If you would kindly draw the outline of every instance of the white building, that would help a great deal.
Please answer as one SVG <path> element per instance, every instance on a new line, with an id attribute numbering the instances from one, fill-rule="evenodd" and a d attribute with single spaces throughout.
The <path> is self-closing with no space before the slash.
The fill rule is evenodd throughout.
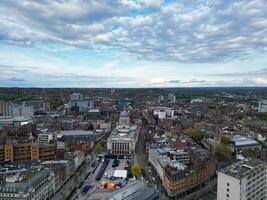
<path id="1" fill-rule="evenodd" d="M 256 159 L 251 159 L 249 160 L 243 160 L 236 163 L 223 169 L 218 172 L 217 196 L 217 200 L 263 200 L 267 199 L 266 191 L 267 183 L 267 172 L 266 163 L 260 160 Z"/>
<path id="2" fill-rule="evenodd" d="M 33 117 L 34 115 L 34 108 L 33 106 L 17 105 L 12 104 L 14 103 L 4 101 L 0 101 L 0 118 L 9 119 L 7 118 L 22 117 L 20 116 L 29 117 Z"/>
<path id="3" fill-rule="evenodd" d="M 34 115 L 34 107 L 32 106 L 16 105 L 15 104 L 12 108 L 12 111 L 13 117 L 18 117 L 22 116 L 29 117 L 33 117 Z"/>
<path id="4" fill-rule="evenodd" d="M 0 118 L 11 118 L 13 116 L 12 111 L 12 103 L 4 101 L 0 101 Z"/>
<path id="5" fill-rule="evenodd" d="M 172 94 L 168 94 L 168 99 L 170 103 L 175 103 L 176 101 L 176 96 Z"/>
<path id="6" fill-rule="evenodd" d="M 68 105 L 70 108 L 75 106 L 78 107 L 79 107 L 79 111 L 82 112 L 87 112 L 91 109 L 94 108 L 94 102 L 91 100 L 84 99 L 83 95 L 79 93 L 73 93 L 72 95 L 71 93 L 71 98 L 68 104 Z"/>
<path id="7" fill-rule="evenodd" d="M 159 119 L 172 118 L 174 118 L 174 110 L 172 108 L 164 107 L 157 107 L 153 108 L 153 114 L 158 116 Z"/>
<path id="8" fill-rule="evenodd" d="M 258 111 L 259 113 L 266 112 L 267 112 L 267 100 L 261 100 L 263 101 L 259 101 Z"/>
<path id="9" fill-rule="evenodd" d="M 158 102 L 160 103 L 164 101 L 164 96 L 162 95 L 161 94 L 158 98 Z"/>
<path id="10" fill-rule="evenodd" d="M 72 93 L 71 96 L 71 101 L 83 100 L 83 94 L 79 93 Z"/>
<path id="11" fill-rule="evenodd" d="M 55 134 L 53 133 L 49 133 L 49 132 L 47 133 L 39 133 L 38 136 L 38 143 L 41 144 L 48 144 L 53 141 L 55 140 Z"/>
<path id="12" fill-rule="evenodd" d="M 130 125 L 130 119 L 128 113 L 129 112 L 123 111 L 120 115 L 120 119 L 118 124 L 114 130 L 112 132 L 107 141 L 107 148 L 108 154 L 117 155 L 131 155 L 134 153 L 135 147 L 138 137 L 138 129 L 136 125 Z"/>
<path id="13" fill-rule="evenodd" d="M 160 179 L 163 180 L 164 174 L 164 167 L 166 167 L 168 165 L 176 167 L 178 169 L 184 170 L 188 167 L 185 165 L 190 163 L 190 152 L 188 151 L 184 151 L 183 149 L 165 148 L 152 148 L 150 149 L 149 150 L 149 159 L 148 157 L 149 162 L 153 167 L 157 173 Z"/>

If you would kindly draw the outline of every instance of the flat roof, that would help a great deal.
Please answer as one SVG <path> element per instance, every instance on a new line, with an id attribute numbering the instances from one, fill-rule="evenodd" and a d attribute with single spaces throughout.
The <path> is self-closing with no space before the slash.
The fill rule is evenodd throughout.
<path id="1" fill-rule="evenodd" d="M 92 131 L 74 130 L 71 130 L 67 131 L 61 131 L 55 135 L 57 135 L 57 138 L 61 138 L 63 136 L 83 136 L 90 135 L 94 135 L 94 132 Z"/>
<path id="2" fill-rule="evenodd" d="M 147 186 L 145 182 L 139 181 L 135 181 L 131 183 L 130 183 L 121 189 L 120 189 L 117 191 L 116 191 L 107 197 L 102 198 L 102 200 L 137 200 L 145 199 L 149 197 L 157 194 L 156 190 L 153 188 Z"/>
<path id="3" fill-rule="evenodd" d="M 235 145 L 236 146 L 243 146 L 254 145 L 258 145 L 259 143 L 255 140 L 251 138 L 247 137 L 243 137 L 238 135 L 236 136 L 235 136 L 231 139 L 231 143 L 232 141 Z"/>
<path id="4" fill-rule="evenodd" d="M 220 170 L 220 172 L 221 172 L 228 175 L 239 179 L 246 176 L 255 170 L 255 168 L 260 167 L 265 165 L 267 164 L 263 161 L 258 159 L 246 159 L 241 161 L 240 161 L 233 164 L 225 168 Z"/>

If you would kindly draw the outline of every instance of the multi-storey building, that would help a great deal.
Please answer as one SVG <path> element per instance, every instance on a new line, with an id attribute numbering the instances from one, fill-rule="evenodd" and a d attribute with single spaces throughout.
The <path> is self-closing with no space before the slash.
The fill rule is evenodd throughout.
<path id="1" fill-rule="evenodd" d="M 22 116 L 27 117 L 33 117 L 34 115 L 34 107 L 32 106 L 16 105 L 15 104 L 12 108 L 12 111 L 13 117 L 18 117 Z"/>
<path id="2" fill-rule="evenodd" d="M 70 176 L 72 173 L 71 169 L 70 168 L 70 164 L 68 160 L 53 160 L 49 161 L 46 161 L 42 163 L 42 165 L 50 169 L 54 173 L 55 177 L 55 191 L 57 191 L 66 181 Z"/>
<path id="3" fill-rule="evenodd" d="M 199 147 L 198 148 L 194 147 L 174 148 L 164 147 L 166 148 L 153 148 L 149 149 L 149 162 L 162 182 L 163 187 L 167 194 L 170 199 L 188 199 L 192 198 L 195 194 L 200 194 L 209 190 L 209 188 L 215 186 L 215 180 L 216 162 L 209 153 L 205 150 Z"/>
<path id="4" fill-rule="evenodd" d="M 153 110 L 153 114 L 158 116 L 159 119 L 173 119 L 174 117 L 174 109 L 166 107 L 153 107 L 152 110 Z"/>
<path id="5" fill-rule="evenodd" d="M 14 142 L 14 143 L 5 144 L 0 146 L 0 162 L 7 161 L 15 162 L 30 161 L 36 161 L 41 160 L 43 161 L 48 160 L 55 159 L 56 151 L 56 149 L 55 144 L 39 144 L 30 142 L 22 143 L 18 143 Z"/>
<path id="6" fill-rule="evenodd" d="M 260 160 L 256 159 L 245 159 L 227 167 L 223 169 L 218 172 L 217 197 L 218 200 L 263 200 L 267 199 L 267 194 L 266 190 L 267 186 L 267 167 L 266 163 Z"/>
<path id="7" fill-rule="evenodd" d="M 176 96 L 172 94 L 168 94 L 168 99 L 170 103 L 175 103 L 176 101 Z"/>
<path id="8" fill-rule="evenodd" d="M 163 148 L 154 148 L 156 149 L 151 148 L 150 150 L 149 148 L 149 161 L 156 171 L 162 182 L 164 178 L 164 168 L 168 165 L 174 165 L 178 168 L 183 169 L 187 168 L 185 164 L 189 164 L 190 162 L 190 151 L 183 150 L 183 149 Z"/>
<path id="9" fill-rule="evenodd" d="M 44 161 L 50 160 L 54 160 L 56 157 L 56 147 L 55 143 L 50 143 L 52 144 L 40 144 L 38 145 L 39 155 L 39 160 Z"/>
<path id="10" fill-rule="evenodd" d="M 79 93 L 72 93 L 71 96 L 71 101 L 83 100 L 83 94 Z"/>
<path id="11" fill-rule="evenodd" d="M 267 100 L 261 100 L 260 102 L 259 100 L 258 111 L 259 113 L 266 112 L 267 112 Z"/>
<path id="12" fill-rule="evenodd" d="M 80 112 L 88 112 L 89 109 L 94 108 L 94 102 L 92 100 L 88 100 L 84 98 L 82 94 L 78 93 L 73 93 L 71 96 L 71 98 L 68 104 L 70 108 L 74 107 L 78 107 Z"/>
<path id="13" fill-rule="evenodd" d="M 54 174 L 50 169 L 37 166 L 39 167 L 30 167 L 21 169 L 9 170 L 3 172 L 0 176 L 1 181 L 0 182 L 0 199 L 7 200 L 25 200 L 34 199 L 39 200 L 44 199 L 48 199 L 52 197 L 55 191 L 55 183 Z"/>
<path id="14" fill-rule="evenodd" d="M 198 194 L 204 193 L 214 187 L 214 181 L 216 169 L 216 163 L 213 159 L 209 158 L 199 160 L 196 164 L 190 166 L 189 164 L 185 169 L 178 168 L 175 165 L 167 165 L 164 169 L 164 178 L 162 184 L 167 194 L 170 199 L 191 199 Z"/>
<path id="15" fill-rule="evenodd" d="M 9 102 L 4 101 L 0 101 L 0 118 L 11 118 L 13 116 L 12 111 L 12 104 Z"/>
<path id="16" fill-rule="evenodd" d="M 116 127 L 112 132 L 107 141 L 107 148 L 108 154 L 119 155 L 131 155 L 134 153 L 135 147 L 138 137 L 138 129 L 136 125 L 131 125 L 130 123 L 130 119 L 128 113 L 129 112 L 123 111 L 120 115 L 119 123 Z"/>
<path id="17" fill-rule="evenodd" d="M 38 136 L 38 143 L 41 144 L 48 144 L 54 141 L 55 139 L 55 134 L 53 133 L 39 133 Z"/>

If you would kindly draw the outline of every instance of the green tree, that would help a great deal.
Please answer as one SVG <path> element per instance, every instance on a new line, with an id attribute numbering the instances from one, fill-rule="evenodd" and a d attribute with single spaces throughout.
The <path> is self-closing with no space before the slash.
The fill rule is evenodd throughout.
<path id="1" fill-rule="evenodd" d="M 141 173 L 140 166 L 137 164 L 133 164 L 131 168 L 131 171 L 132 175 L 136 177 L 137 176 Z"/>
<path id="2" fill-rule="evenodd" d="M 218 159 L 225 160 L 230 159 L 231 157 L 231 149 L 227 146 L 223 144 L 219 143 L 217 143 L 215 147 L 215 154 L 220 158 Z"/>
<path id="3" fill-rule="evenodd" d="M 261 119 L 267 121 L 267 113 L 259 113 L 260 120 Z"/>
<path id="4" fill-rule="evenodd" d="M 221 144 L 225 145 L 226 146 L 229 144 L 230 140 L 231 139 L 227 136 L 224 135 L 220 137 Z"/>
<path id="5" fill-rule="evenodd" d="M 99 153 L 103 151 L 103 145 L 99 142 L 98 142 L 95 147 L 97 153 Z"/>
<path id="6" fill-rule="evenodd" d="M 62 200 L 66 200 L 67 198 L 67 196 L 64 192 L 62 195 Z"/>
<path id="7" fill-rule="evenodd" d="M 58 107 L 63 105 L 63 101 L 59 98 L 53 97 L 49 99 L 49 103 L 50 109 L 54 110 L 58 108 Z"/>
<path id="8" fill-rule="evenodd" d="M 244 113 L 240 112 L 235 112 L 234 114 L 235 118 L 239 119 L 240 120 L 244 118 Z"/>
<path id="9" fill-rule="evenodd" d="M 185 134 L 194 140 L 194 141 L 199 142 L 204 138 L 204 135 L 200 129 L 194 128 L 187 128 L 189 129 L 185 130 Z"/>

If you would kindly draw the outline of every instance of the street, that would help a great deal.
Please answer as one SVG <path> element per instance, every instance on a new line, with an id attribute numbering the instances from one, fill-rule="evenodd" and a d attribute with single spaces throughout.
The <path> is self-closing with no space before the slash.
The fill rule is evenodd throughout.
<path id="1" fill-rule="evenodd" d="M 147 131 L 147 130 L 146 126 L 142 125 L 139 135 L 138 141 L 136 145 L 135 158 L 135 160 L 142 170 L 144 170 L 146 177 L 143 177 L 160 192 L 160 199 L 164 200 L 168 200 L 168 197 L 166 197 L 165 193 L 160 180 L 153 171 L 148 165 L 148 159 L 146 154 L 145 143 L 145 135 Z"/>

